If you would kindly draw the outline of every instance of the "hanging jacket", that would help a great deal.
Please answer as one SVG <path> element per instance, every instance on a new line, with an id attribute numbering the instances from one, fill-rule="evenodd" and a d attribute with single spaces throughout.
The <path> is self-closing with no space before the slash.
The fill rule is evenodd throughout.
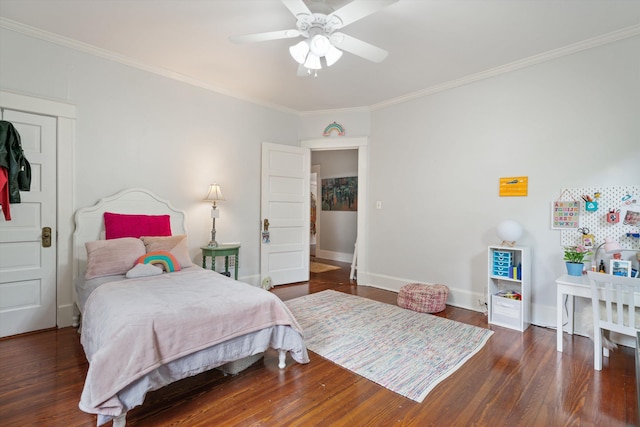
<path id="1" fill-rule="evenodd" d="M 30 191 L 31 175 L 31 167 L 23 152 L 19 134 L 13 125 L 7 121 L 0 120 L 0 167 L 7 168 L 9 191 L 9 203 L 21 203 L 20 191 Z"/>

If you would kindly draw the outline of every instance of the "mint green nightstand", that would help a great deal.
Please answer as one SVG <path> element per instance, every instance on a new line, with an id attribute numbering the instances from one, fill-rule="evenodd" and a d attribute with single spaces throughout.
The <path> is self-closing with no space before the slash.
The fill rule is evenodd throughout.
<path id="1" fill-rule="evenodd" d="M 229 276 L 229 256 L 234 256 L 235 274 L 234 279 L 238 280 L 238 261 L 240 244 L 223 244 L 216 247 L 205 246 L 201 247 L 202 253 L 202 267 L 206 269 L 206 261 L 207 257 L 211 257 L 211 270 L 215 271 L 215 267 L 216 257 L 221 256 L 225 256 L 225 274 Z"/>

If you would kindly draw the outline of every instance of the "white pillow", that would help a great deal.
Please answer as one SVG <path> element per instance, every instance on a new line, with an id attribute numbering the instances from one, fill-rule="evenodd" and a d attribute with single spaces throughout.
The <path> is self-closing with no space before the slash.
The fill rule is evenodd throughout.
<path id="1" fill-rule="evenodd" d="M 151 264 L 137 264 L 126 273 L 126 278 L 135 278 L 151 276 L 159 275 L 163 273 L 163 269 L 155 266 Z"/>

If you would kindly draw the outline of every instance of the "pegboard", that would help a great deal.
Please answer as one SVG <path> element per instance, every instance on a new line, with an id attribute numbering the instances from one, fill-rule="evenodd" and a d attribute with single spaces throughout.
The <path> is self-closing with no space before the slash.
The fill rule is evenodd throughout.
<path id="1" fill-rule="evenodd" d="M 640 233 L 640 227 L 624 224 L 624 215 L 631 201 L 635 200 L 634 210 L 640 206 L 640 186 L 636 185 L 629 186 L 607 187 L 562 188 L 562 200 L 576 200 L 581 202 L 579 228 L 588 228 L 590 233 L 594 235 L 596 247 L 602 243 L 606 237 L 610 237 L 619 243 L 625 249 L 638 249 L 639 239 L 627 236 L 626 233 Z M 561 246 L 568 246 L 582 244 L 582 233 L 576 229 L 562 229 L 561 234 Z M 598 211 L 590 212 L 586 211 L 586 203 L 582 200 L 582 195 L 588 195 L 592 197 L 599 192 L 601 197 L 595 199 L 598 203 Z M 613 224 L 607 222 L 607 214 L 610 209 L 621 209 L 619 223 Z"/>

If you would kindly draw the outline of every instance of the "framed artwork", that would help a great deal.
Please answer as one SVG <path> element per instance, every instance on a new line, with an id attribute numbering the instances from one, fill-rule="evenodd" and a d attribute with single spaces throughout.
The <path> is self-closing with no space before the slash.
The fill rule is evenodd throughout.
<path id="1" fill-rule="evenodd" d="M 499 197 L 520 196 L 527 196 L 528 192 L 528 176 L 520 176 L 518 177 L 504 177 L 499 179 Z"/>
<path id="2" fill-rule="evenodd" d="M 624 260 L 620 260 L 612 259 L 610 262 L 610 274 L 618 276 L 631 277 L 632 271 L 631 261 Z"/>
<path id="3" fill-rule="evenodd" d="M 579 227 L 580 211 L 580 202 L 576 201 L 561 201 L 557 200 L 551 203 L 552 217 L 551 229 L 576 229 Z"/>
<path id="4" fill-rule="evenodd" d="M 621 216 L 624 225 L 628 225 L 636 227 L 640 227 L 640 206 L 636 203 L 631 203 L 633 204 L 623 205 Z"/>
<path id="5" fill-rule="evenodd" d="M 357 211 L 357 177 L 345 177 L 343 178 L 330 178 L 321 180 L 322 202 L 322 211 Z"/>

